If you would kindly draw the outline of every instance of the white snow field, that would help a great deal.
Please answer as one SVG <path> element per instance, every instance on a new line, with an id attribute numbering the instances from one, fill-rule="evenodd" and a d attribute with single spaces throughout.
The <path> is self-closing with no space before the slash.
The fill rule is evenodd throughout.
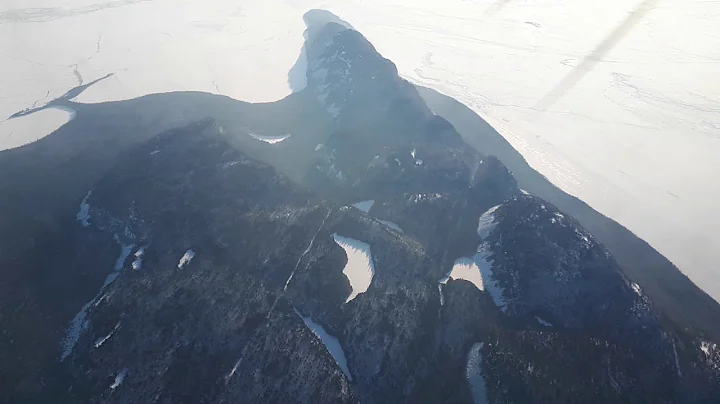
<path id="1" fill-rule="evenodd" d="M 720 274 L 715 263 L 720 259 L 720 217 L 713 209 L 720 201 L 720 83 L 716 73 L 720 67 L 720 2 L 703 0 L 475 0 L 388 0 L 378 1 L 342 0 L 210 0 L 199 2 L 168 0 L 11 0 L 0 3 L 0 149 L 16 147 L 44 136 L 69 119 L 56 113 L 34 114 L 21 121 L 4 119 L 17 111 L 52 100 L 75 86 L 114 72 L 113 76 L 87 89 L 76 101 L 90 103 L 131 98 L 151 93 L 184 90 L 213 92 L 252 102 L 278 100 L 291 92 L 287 74 L 300 54 L 304 25 L 301 15 L 312 7 L 329 10 L 361 31 L 383 55 L 396 63 L 403 77 L 458 99 L 492 124 L 537 170 L 562 189 L 623 224 L 660 251 L 716 299 L 720 299 Z"/>
<path id="2" fill-rule="evenodd" d="M 352 290 L 345 303 L 349 302 L 362 293 L 366 292 L 370 286 L 375 273 L 375 269 L 369 244 L 354 239 L 333 234 L 332 236 L 336 244 L 344 249 L 347 257 L 347 262 L 343 271 L 349 282 Z"/>

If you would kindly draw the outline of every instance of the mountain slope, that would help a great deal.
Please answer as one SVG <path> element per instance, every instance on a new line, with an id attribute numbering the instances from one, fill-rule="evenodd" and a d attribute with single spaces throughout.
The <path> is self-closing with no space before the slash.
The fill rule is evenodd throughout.
<path id="1" fill-rule="evenodd" d="M 480 154 L 465 143 L 449 122 L 431 113 L 418 94 L 360 34 L 340 24 L 319 22 L 307 35 L 307 88 L 280 103 L 252 105 L 203 94 L 158 95 L 123 103 L 87 106 L 56 100 L 77 108 L 79 118 L 39 143 L 0 156 L 0 166 L 17 168 L 28 184 L 7 175 L 0 179 L 33 204 L 26 207 L 6 201 L 19 218 L 33 219 L 37 207 L 47 207 L 55 231 L 41 236 L 39 221 L 4 252 L 3 261 L 22 273 L 3 286 L 14 293 L 2 297 L 2 345 L 3 399 L 9 401 L 100 402 L 513 402 L 707 402 L 720 395 L 720 350 L 713 342 L 665 316 L 639 285 L 629 281 L 611 254 L 573 219 L 541 199 L 523 194 L 511 172 L 498 159 Z M 27 168 L 44 156 L 44 166 Z"/>

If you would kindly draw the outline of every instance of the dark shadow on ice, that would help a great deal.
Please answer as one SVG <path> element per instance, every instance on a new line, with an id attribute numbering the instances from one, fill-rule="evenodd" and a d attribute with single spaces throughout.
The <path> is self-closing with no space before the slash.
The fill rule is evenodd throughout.
<path id="1" fill-rule="evenodd" d="M 717 324 L 719 304 L 698 287 L 674 265 L 666 258 L 647 243 L 620 224 L 598 212 L 581 200 L 562 191 L 529 165 L 520 153 L 513 148 L 494 128 L 472 110 L 455 99 L 428 88 L 416 86 L 421 96 L 433 112 L 450 121 L 467 143 L 483 154 L 496 156 L 512 171 L 520 188 L 555 205 L 560 210 L 573 216 L 611 252 L 626 274 L 634 281 L 643 285 L 646 290 L 652 290 L 652 298 L 673 317 L 686 316 L 691 324 Z M 714 333 L 720 333 L 720 329 L 715 326 Z"/>
<path id="2" fill-rule="evenodd" d="M 88 88 L 95 84 L 112 76 L 113 72 L 86 84 L 84 84 L 71 89 L 61 96 L 45 104 L 38 107 L 24 109 L 9 116 L 8 120 L 32 114 L 48 108 L 56 108 L 66 110 L 71 110 L 64 104 L 69 101 L 78 96 Z"/>
<path id="3" fill-rule="evenodd" d="M 566 93 L 572 89 L 583 77 L 593 70 L 596 64 L 602 60 L 604 56 L 620 43 L 620 42 L 645 15 L 658 4 L 658 0 L 645 0 L 622 21 L 594 50 L 587 56 L 548 93 L 537 103 L 536 108 L 544 110 L 548 109 Z"/>
<path id="4" fill-rule="evenodd" d="M 329 23 L 335 23 L 343 26 L 349 29 L 354 29 L 352 25 L 341 19 L 329 11 L 323 10 L 316 9 L 308 11 L 304 14 L 303 19 L 307 28 L 303 34 L 304 42 L 297 60 L 288 73 L 288 84 L 293 92 L 297 92 L 305 88 L 307 81 L 306 73 L 307 71 L 307 59 L 305 42 L 312 39 L 319 30 Z"/>

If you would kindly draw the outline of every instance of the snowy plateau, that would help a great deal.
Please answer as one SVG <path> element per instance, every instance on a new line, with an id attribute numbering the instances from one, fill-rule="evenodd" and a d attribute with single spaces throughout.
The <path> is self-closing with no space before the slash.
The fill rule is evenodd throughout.
<path id="1" fill-rule="evenodd" d="M 713 211 L 720 201 L 720 157 L 720 81 L 716 78 L 720 57 L 720 3 L 702 0 L 564 1 L 534 0 L 427 1 L 293 0 L 238 1 L 214 0 L 199 2 L 168 0 L 11 0 L 0 3 L 0 150 L 18 147 L 44 137 L 73 118 L 73 111 L 50 109 L 9 120 L 9 116 L 57 98 L 73 88 L 112 73 L 75 99 L 85 104 L 124 100 L 152 93 L 189 90 L 211 92 L 250 102 L 276 101 L 301 88 L 289 84 L 288 73 L 301 55 L 304 26 L 302 15 L 311 8 L 325 8 L 351 24 L 396 64 L 403 78 L 457 99 L 489 122 L 537 170 L 557 186 L 625 226 L 659 250 L 715 299 L 720 299 L 720 275 L 715 264 L 720 257 L 720 217 Z"/>

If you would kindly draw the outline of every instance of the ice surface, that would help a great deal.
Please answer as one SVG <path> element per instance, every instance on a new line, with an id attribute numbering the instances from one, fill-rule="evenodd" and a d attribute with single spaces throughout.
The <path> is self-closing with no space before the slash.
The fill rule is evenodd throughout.
<path id="1" fill-rule="evenodd" d="M 249 135 L 258 140 L 260 140 L 266 143 L 271 144 L 275 144 L 283 141 L 290 137 L 291 135 L 289 134 L 277 136 L 269 136 L 259 135 L 251 133 L 249 133 Z"/>
<path id="2" fill-rule="evenodd" d="M 364 212 L 364 213 L 368 213 L 374 204 L 376 202 L 373 200 L 368 200 L 364 201 L 358 202 L 352 205 L 354 207 Z"/>
<path id="3" fill-rule="evenodd" d="M 333 234 L 333 238 L 336 243 L 345 250 L 347 257 L 347 262 L 343 270 L 350 283 L 352 290 L 346 301 L 346 303 L 352 300 L 359 294 L 367 291 L 372 281 L 375 271 L 369 244 L 354 239 Z"/>
<path id="4" fill-rule="evenodd" d="M 195 255 L 195 253 L 192 249 L 188 249 L 181 258 L 178 264 L 178 269 L 182 269 L 191 262 Z"/>
<path id="5" fill-rule="evenodd" d="M 300 316 L 307 327 L 312 331 L 315 336 L 319 338 L 334 359 L 336 363 L 341 369 L 348 379 L 348 380 L 353 381 L 352 375 L 348 367 L 346 358 L 342 346 L 337 338 L 327 333 L 325 329 L 319 324 L 313 321 L 311 317 L 302 316 L 296 309 L 296 313 Z"/>
<path id="6" fill-rule="evenodd" d="M 18 111 L 0 110 L 0 142 L 0 151 L 19 147 L 36 141 L 43 138 L 70 121 L 75 117 L 75 111 L 68 108 L 53 107 L 41 110 L 32 114 L 6 120 L 7 116 Z M 2 99 L 0 96 L 0 109 L 2 106 Z"/>
<path id="7" fill-rule="evenodd" d="M 472 346 L 468 354 L 466 369 L 466 377 L 472 393 L 474 404 L 486 404 L 488 401 L 485 380 L 482 371 L 482 349 L 485 343 L 475 343 Z"/>

